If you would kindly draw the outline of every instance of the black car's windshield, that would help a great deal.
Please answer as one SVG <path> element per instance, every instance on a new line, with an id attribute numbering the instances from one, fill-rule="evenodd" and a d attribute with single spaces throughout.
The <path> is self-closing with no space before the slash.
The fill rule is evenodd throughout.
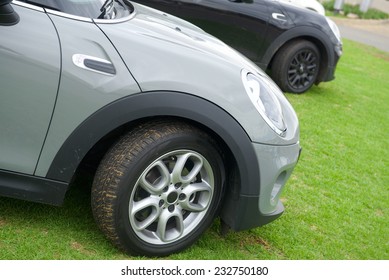
<path id="1" fill-rule="evenodd" d="M 26 0 L 25 2 L 32 4 L 38 5 L 45 8 L 48 8 L 63 12 L 74 15 L 79 16 L 97 19 L 112 19 L 125 16 L 132 12 L 133 9 L 132 6 L 128 0 Z"/>
<path id="2" fill-rule="evenodd" d="M 115 17 L 114 1 L 112 0 L 106 0 L 100 8 L 101 13 L 100 14 L 98 18 L 101 18 L 110 19 Z"/>

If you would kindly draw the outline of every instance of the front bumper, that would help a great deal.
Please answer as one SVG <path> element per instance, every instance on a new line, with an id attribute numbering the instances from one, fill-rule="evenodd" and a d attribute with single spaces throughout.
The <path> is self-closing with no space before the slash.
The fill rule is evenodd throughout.
<path id="1" fill-rule="evenodd" d="M 343 47 L 341 43 L 338 43 L 338 44 L 334 46 L 334 60 L 332 64 L 327 67 L 327 70 L 321 81 L 325 82 L 330 81 L 335 79 L 335 73 L 336 67 L 340 58 L 342 55 L 343 51 Z"/>
<path id="2" fill-rule="evenodd" d="M 298 161 L 301 150 L 299 143 L 293 145 L 283 146 L 278 146 L 266 145 L 254 143 L 253 145 L 259 165 L 260 182 L 258 182 L 258 194 L 248 194 L 237 192 L 235 188 L 230 186 L 226 194 L 226 198 L 221 213 L 221 217 L 224 222 L 235 231 L 244 230 L 264 225 L 278 218 L 284 212 L 284 206 L 280 200 L 280 196 L 284 188 L 286 183 Z M 237 185 L 240 180 L 236 180 Z"/>

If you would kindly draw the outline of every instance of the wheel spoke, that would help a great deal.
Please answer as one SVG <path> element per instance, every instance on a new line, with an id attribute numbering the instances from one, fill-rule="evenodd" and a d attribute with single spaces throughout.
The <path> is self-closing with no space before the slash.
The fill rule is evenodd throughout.
<path id="1" fill-rule="evenodd" d="M 288 72 L 288 74 L 296 74 L 297 73 L 297 69 L 293 68 L 294 69 L 289 69 Z"/>
<path id="2" fill-rule="evenodd" d="M 312 64 L 307 66 L 307 70 L 308 72 L 313 74 L 315 72 L 316 68 L 316 64 Z"/>
<path id="3" fill-rule="evenodd" d="M 160 160 L 159 160 L 149 167 L 140 179 L 140 183 L 141 187 L 152 194 L 160 194 L 165 187 L 169 184 L 170 180 L 170 174 L 168 169 L 164 163 Z"/>
<path id="4" fill-rule="evenodd" d="M 298 57 L 299 56 L 295 56 L 292 61 L 291 64 L 292 66 L 297 67 L 298 67 L 298 66 L 300 63 Z"/>
<path id="5" fill-rule="evenodd" d="M 311 52 L 307 52 L 305 60 L 308 62 L 312 61 L 313 58 L 313 54 Z"/>
<path id="6" fill-rule="evenodd" d="M 299 63 L 303 63 L 305 60 L 305 54 L 302 52 L 298 54 L 298 59 Z"/>
<path id="7" fill-rule="evenodd" d="M 192 184 L 184 188 L 182 194 L 186 195 L 184 200 L 180 202 L 180 206 L 185 210 L 193 212 L 200 212 L 206 210 L 211 200 L 212 194 L 212 189 L 207 183 L 204 182 L 200 183 Z"/>
<path id="8" fill-rule="evenodd" d="M 184 228 L 183 217 L 180 211 L 176 210 L 172 212 L 166 209 L 164 209 L 161 214 L 158 221 L 158 225 L 157 229 L 156 234 L 161 241 L 166 242 L 170 242 L 178 238 L 183 234 Z"/>
<path id="9" fill-rule="evenodd" d="M 187 184 L 191 182 L 192 181 L 194 181 L 198 173 L 199 173 L 203 166 L 203 162 L 201 158 L 196 155 L 192 153 L 188 153 L 181 155 L 177 156 L 177 161 L 172 172 L 172 181 L 175 183 L 179 182 L 183 184 Z M 188 164 L 189 162 L 191 166 L 192 165 L 190 170 L 188 170 Z M 185 173 L 189 171 L 188 175 Z"/>
<path id="10" fill-rule="evenodd" d="M 300 76 L 298 75 L 296 75 L 292 81 L 289 83 L 293 86 L 295 86 L 298 81 L 300 80 Z"/>
<path id="11" fill-rule="evenodd" d="M 129 214 L 130 218 L 133 223 L 136 230 L 141 231 L 150 226 L 153 222 L 157 220 L 160 214 L 160 208 L 158 207 L 159 199 L 155 197 L 148 197 L 137 202 L 133 202 L 133 204 Z"/>

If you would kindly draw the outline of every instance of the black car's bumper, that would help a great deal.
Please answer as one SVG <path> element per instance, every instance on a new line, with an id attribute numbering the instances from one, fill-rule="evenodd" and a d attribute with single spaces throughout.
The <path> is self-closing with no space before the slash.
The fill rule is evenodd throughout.
<path id="1" fill-rule="evenodd" d="M 322 82 L 330 81 L 335 79 L 335 73 L 338 62 L 343 52 L 342 44 L 340 43 L 334 46 L 334 58 L 331 64 L 330 62 L 329 65 L 325 74 L 319 82 L 324 81 Z"/>

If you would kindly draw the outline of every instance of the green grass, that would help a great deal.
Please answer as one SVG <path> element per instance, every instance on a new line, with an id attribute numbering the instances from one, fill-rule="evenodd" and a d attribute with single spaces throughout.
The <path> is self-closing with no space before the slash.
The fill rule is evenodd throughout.
<path id="1" fill-rule="evenodd" d="M 358 4 L 354 5 L 345 3 L 342 8 L 343 14 L 345 17 L 349 14 L 354 14 L 358 16 L 359 18 L 364 19 L 387 19 L 389 18 L 389 14 L 374 8 L 370 8 L 365 12 L 361 12 L 360 9 L 360 5 Z M 327 12 L 325 13 L 328 15 L 334 15 L 334 6 L 335 0 L 330 0 L 322 3 Z M 339 17 L 339 14 L 335 14 L 338 15 Z"/>
<path id="2" fill-rule="evenodd" d="M 184 252 L 170 256 L 168 259 L 371 259 L 389 259 L 389 179 L 388 175 L 389 141 L 389 54 L 345 40 L 344 55 L 340 60 L 334 81 L 312 88 L 308 93 L 300 95 L 287 95 L 299 116 L 301 128 L 301 143 L 303 151 L 300 161 L 287 185 L 283 196 L 286 212 L 276 221 L 263 227 L 236 233 L 232 232 L 222 238 L 218 233 L 218 220 L 196 244 Z M 86 176 L 69 194 L 63 207 L 55 207 L 5 198 L 0 198 L 0 259 L 126 259 L 130 258 L 114 248 L 101 234 L 94 223 L 89 206 L 88 178 Z"/>

